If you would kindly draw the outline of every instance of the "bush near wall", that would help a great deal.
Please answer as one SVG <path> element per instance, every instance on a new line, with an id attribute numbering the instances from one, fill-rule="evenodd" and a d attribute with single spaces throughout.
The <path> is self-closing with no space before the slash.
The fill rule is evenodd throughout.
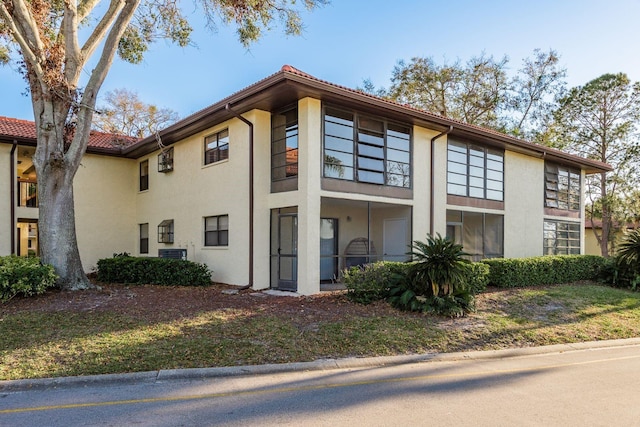
<path id="1" fill-rule="evenodd" d="M 499 287 L 506 288 L 521 287 L 552 284 L 567 283 L 583 280 L 596 280 L 607 263 L 605 258 L 593 255 L 559 255 L 557 256 L 547 256 L 513 259 L 488 259 L 480 262 L 489 265 L 489 284 Z"/>
<path id="2" fill-rule="evenodd" d="M 406 279 L 409 263 L 380 261 L 362 266 L 356 266 L 344 271 L 342 280 L 347 289 L 347 297 L 352 301 L 364 304 L 369 304 L 375 301 L 386 299 L 389 294 L 389 290 L 401 281 Z"/>
<path id="3" fill-rule="evenodd" d="M 345 271 L 342 280 L 347 289 L 347 297 L 352 301 L 364 304 L 368 304 L 375 301 L 386 299 L 389 295 L 389 290 L 397 285 L 402 281 L 406 280 L 411 263 L 380 261 L 375 263 L 354 267 Z M 489 266 L 482 263 L 470 263 L 463 266 L 467 271 L 465 278 L 468 289 L 474 294 L 484 292 L 489 282 Z"/>
<path id="4" fill-rule="evenodd" d="M 0 257 L 0 301 L 5 302 L 17 295 L 30 296 L 42 294 L 49 288 L 54 287 L 57 277 L 52 266 L 48 265 L 42 265 L 39 259 L 34 257 L 25 258 L 12 255 L 10 256 Z"/>
<path id="5" fill-rule="evenodd" d="M 465 265 L 467 272 L 465 276 L 465 280 L 468 288 L 473 294 L 477 294 L 483 292 L 489 284 L 489 277 L 490 267 L 486 264 L 479 262 L 473 262 Z"/>
<path id="6" fill-rule="evenodd" d="M 211 272 L 206 265 L 184 260 L 144 257 L 132 257 L 125 254 L 99 260 L 97 264 L 98 268 L 97 277 L 99 281 L 107 283 L 148 284 L 183 286 L 206 286 L 211 284 Z"/>

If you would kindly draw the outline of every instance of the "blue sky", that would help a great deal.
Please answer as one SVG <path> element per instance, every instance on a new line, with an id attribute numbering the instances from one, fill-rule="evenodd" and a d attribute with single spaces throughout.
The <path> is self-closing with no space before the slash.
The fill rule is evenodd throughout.
<path id="1" fill-rule="evenodd" d="M 561 56 L 561 64 L 567 68 L 569 86 L 577 86 L 608 72 L 626 72 L 634 82 L 640 80 L 640 0 L 539 0 L 535 1 L 489 0 L 483 2 L 467 0 L 427 1 L 334 0 L 331 4 L 310 13 L 304 13 L 305 31 L 301 37 L 285 37 L 280 28 L 275 28 L 247 50 L 238 42 L 233 29 L 220 25 L 216 33 L 208 32 L 194 17 L 194 41 L 197 47 L 179 48 L 162 41 L 152 46 L 142 65 L 115 63 L 100 93 L 118 88 L 136 91 L 143 101 L 176 110 L 183 118 L 277 71 L 285 64 L 289 64 L 319 78 L 350 87 L 358 86 L 368 77 L 378 86 L 388 86 L 393 66 L 401 59 L 408 60 L 415 56 L 433 56 L 437 62 L 464 60 L 484 52 L 499 58 L 507 54 L 512 73 L 520 67 L 523 58 L 530 56 L 535 48 L 546 50 L 553 47 Z M 29 98 L 24 96 L 25 83 L 12 67 L 0 67 L 0 115 L 33 120 Z"/>

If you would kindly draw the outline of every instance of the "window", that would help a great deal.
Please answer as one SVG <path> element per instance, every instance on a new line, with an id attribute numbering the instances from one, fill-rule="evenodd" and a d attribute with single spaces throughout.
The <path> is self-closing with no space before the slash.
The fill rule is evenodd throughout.
<path id="1" fill-rule="evenodd" d="M 411 132 L 408 126 L 391 123 L 382 119 L 369 117 L 358 113 L 344 111 L 332 108 L 326 108 L 324 116 L 324 177 L 350 180 L 368 183 L 411 188 Z"/>
<path id="2" fill-rule="evenodd" d="M 447 194 L 469 197 L 503 201 L 504 163 L 504 155 L 501 151 L 460 142 L 449 141 L 447 152 Z"/>
<path id="3" fill-rule="evenodd" d="M 471 212 L 452 210 L 447 210 L 447 230 L 446 235 L 455 242 L 462 245 L 464 252 L 468 253 L 471 260 L 476 261 L 488 258 L 498 258 L 503 257 L 504 249 L 504 219 L 503 215 L 475 212 Z"/>
<path id="4" fill-rule="evenodd" d="M 581 192 L 580 177 L 579 171 L 573 170 L 562 166 L 546 163 L 545 166 L 545 207 L 556 208 L 564 210 L 571 210 L 580 211 L 580 196 Z"/>
<path id="5" fill-rule="evenodd" d="M 149 254 L 149 226 L 148 222 L 143 224 L 139 224 L 139 254 Z"/>
<path id="6" fill-rule="evenodd" d="M 139 186 L 139 191 L 144 191 L 149 189 L 149 162 L 150 161 L 146 160 L 140 163 Z"/>
<path id="7" fill-rule="evenodd" d="M 164 150 L 158 155 L 158 172 L 164 173 L 169 172 L 173 170 L 173 147 Z"/>
<path id="8" fill-rule="evenodd" d="M 272 115 L 271 154 L 271 171 L 272 181 L 276 181 L 298 176 L 298 112 L 296 107 L 278 114 Z"/>
<path id="9" fill-rule="evenodd" d="M 171 220 L 163 220 L 158 226 L 158 243 L 174 243 L 174 222 L 171 218 Z"/>
<path id="10" fill-rule="evenodd" d="M 228 246 L 228 228 L 229 222 L 228 215 L 222 215 L 218 216 L 205 217 L 205 246 Z"/>
<path id="11" fill-rule="evenodd" d="M 229 155 L 229 135 L 228 128 L 224 130 L 216 133 L 205 138 L 205 155 L 204 161 L 205 165 L 228 159 Z"/>
<path id="12" fill-rule="evenodd" d="M 571 254 L 580 254 L 580 223 L 560 221 L 544 220 L 544 227 L 543 254 L 548 255 Z"/>

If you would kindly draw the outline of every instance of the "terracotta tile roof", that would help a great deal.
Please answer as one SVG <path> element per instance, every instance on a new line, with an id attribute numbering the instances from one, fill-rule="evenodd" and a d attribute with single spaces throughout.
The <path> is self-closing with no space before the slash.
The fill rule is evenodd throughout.
<path id="1" fill-rule="evenodd" d="M 31 121 L 0 116 L 0 137 L 26 139 L 33 140 L 34 144 L 36 139 L 35 122 Z M 104 133 L 95 131 L 91 131 L 91 133 L 88 147 L 93 149 L 104 150 L 112 150 L 115 152 L 119 152 L 121 148 L 133 145 L 139 139 L 120 135 Z"/>

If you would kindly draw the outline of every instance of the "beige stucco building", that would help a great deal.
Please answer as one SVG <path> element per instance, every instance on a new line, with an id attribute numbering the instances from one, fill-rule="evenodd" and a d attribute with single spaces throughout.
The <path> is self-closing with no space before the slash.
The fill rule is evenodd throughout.
<path id="1" fill-rule="evenodd" d="M 405 260 L 411 242 L 436 233 L 456 239 L 475 260 L 490 257 L 522 257 L 559 253 L 584 253 L 584 175 L 609 170 L 610 166 L 391 102 L 318 79 L 286 65 L 277 73 L 159 132 L 159 139 L 153 136 L 129 145 L 109 144 L 108 135 L 95 133 L 74 185 L 79 246 L 85 270 L 90 271 L 99 259 L 122 251 L 143 256 L 177 256 L 209 265 L 215 281 L 313 294 L 339 281 L 342 269 L 378 259 Z M 29 161 L 35 145 L 33 123 L 0 117 L 0 241 L 0 255 L 37 253 L 37 182 Z"/>

